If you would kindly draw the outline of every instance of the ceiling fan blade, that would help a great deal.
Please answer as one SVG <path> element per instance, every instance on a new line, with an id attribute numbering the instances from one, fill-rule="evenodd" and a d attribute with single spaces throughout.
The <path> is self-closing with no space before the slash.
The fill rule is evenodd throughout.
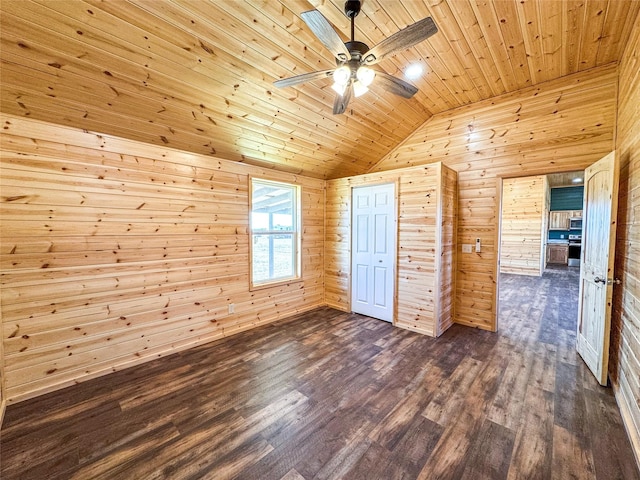
<path id="1" fill-rule="evenodd" d="M 320 79 L 330 77 L 333 73 L 335 69 L 326 70 L 313 72 L 299 75 L 279 80 L 273 82 L 274 86 L 281 88 L 296 85 L 302 83 Z"/>
<path id="2" fill-rule="evenodd" d="M 376 75 L 374 85 L 377 85 L 394 94 L 406 98 L 410 98 L 418 92 L 418 88 L 398 78 L 376 69 Z"/>
<path id="3" fill-rule="evenodd" d="M 335 98 L 333 110 L 333 114 L 341 114 L 345 112 L 348 105 L 350 101 L 352 96 L 353 88 L 351 84 L 347 86 L 347 87 L 343 95 L 336 94 L 336 98 Z"/>
<path id="4" fill-rule="evenodd" d="M 313 10 L 301 13 L 301 17 L 316 36 L 335 57 L 341 62 L 345 62 L 351 58 L 351 54 L 340 37 L 325 17 L 317 10 Z"/>
<path id="5" fill-rule="evenodd" d="M 435 34 L 438 30 L 431 17 L 427 17 L 417 22 L 408 26 L 382 41 L 372 48 L 365 54 L 363 55 L 362 64 L 371 65 L 379 62 L 387 56 L 401 50 L 409 48 Z"/>

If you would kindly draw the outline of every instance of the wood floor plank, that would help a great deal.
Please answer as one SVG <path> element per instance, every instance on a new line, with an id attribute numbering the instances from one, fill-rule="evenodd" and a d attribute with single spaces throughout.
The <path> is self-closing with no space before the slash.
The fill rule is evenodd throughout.
<path id="1" fill-rule="evenodd" d="M 443 433 L 445 428 L 420 415 L 416 415 L 398 442 L 396 442 L 391 450 L 390 463 L 397 465 L 401 465 L 403 470 L 409 472 L 409 478 L 416 478 L 426 461 L 431 456 Z M 394 478 L 390 476 L 385 478 Z"/>
<path id="2" fill-rule="evenodd" d="M 490 364 L 486 364 L 472 383 L 465 398 L 465 402 L 461 406 L 457 415 L 450 420 L 438 444 L 425 464 L 417 478 L 421 479 L 440 478 L 461 478 L 465 470 L 467 461 L 473 446 L 477 439 L 483 423 L 504 374 L 508 362 L 505 351 L 495 357 Z"/>
<path id="3" fill-rule="evenodd" d="M 499 333 L 492 333 L 455 325 L 437 339 L 393 327 L 388 323 L 327 308 L 315 310 L 14 405 L 7 408 L 0 438 L 0 475 L 3 480 L 26 479 L 245 479 L 249 480 L 402 479 L 611 479 L 640 480 L 640 476 L 611 390 L 599 386 L 575 351 L 576 305 L 567 299 L 577 297 L 576 269 L 558 267 L 547 270 L 542 277 L 501 274 Z"/>
<path id="4" fill-rule="evenodd" d="M 444 371 L 432 365 L 427 371 L 417 389 L 412 392 L 408 392 L 407 396 L 399 402 L 387 416 L 373 428 L 369 435 L 372 440 L 382 445 L 389 450 L 394 450 L 397 444 L 406 434 L 416 420 L 416 416 L 423 412 L 427 404 L 430 404 L 436 393 L 440 391 L 439 386 L 442 385 L 445 378 Z"/>
<path id="5" fill-rule="evenodd" d="M 568 431 L 578 433 L 578 436 L 585 444 L 586 449 L 588 440 L 585 400 L 582 387 L 581 365 L 577 366 L 568 364 L 559 361 L 556 366 L 556 388 L 554 396 L 554 423 Z"/>
<path id="6" fill-rule="evenodd" d="M 442 382 L 431 400 L 422 413 L 427 418 L 438 424 L 445 426 L 451 422 L 451 418 L 458 414 L 465 402 L 467 394 L 472 383 L 484 366 L 483 363 L 468 356 L 462 360 L 456 370 Z"/>
<path id="7" fill-rule="evenodd" d="M 615 403 L 611 401 L 614 393 L 609 389 L 597 385 L 596 390 L 585 391 L 587 418 L 597 479 L 598 478 L 623 479 L 634 478 L 635 470 L 634 465 L 624 461 L 628 439 L 620 420 L 620 414 Z"/>
<path id="8" fill-rule="evenodd" d="M 333 417 L 322 430 L 308 439 L 309 445 L 305 450 L 308 454 L 302 455 L 295 468 L 304 478 L 315 478 L 326 464 L 331 463 L 334 457 L 339 457 L 341 452 L 350 444 L 363 436 L 363 432 L 370 430 L 371 425 L 367 418 L 359 414 L 358 410 L 352 408 L 350 412 L 345 412 L 341 415 Z"/>
<path id="9" fill-rule="evenodd" d="M 319 480 L 342 479 L 346 477 L 348 472 L 357 461 L 361 458 L 371 445 L 371 441 L 367 438 L 371 427 L 369 423 L 364 423 L 345 443 L 338 451 L 334 453 L 331 457 L 314 476 L 314 480 Z"/>
<path id="10" fill-rule="evenodd" d="M 70 470 L 60 477 L 76 480 L 91 479 L 131 478 L 131 472 L 136 472 L 149 462 L 151 458 L 158 458 L 149 454 L 169 442 L 180 437 L 179 432 L 172 424 L 163 424 L 158 428 L 141 436 L 137 436 L 127 442 L 115 451 L 109 451 L 105 453 L 99 452 L 92 456 L 90 461 Z"/>
<path id="11" fill-rule="evenodd" d="M 400 466 L 392 463 L 391 458 L 392 453 L 375 442 L 372 442 L 366 451 L 349 471 L 345 477 L 354 480 L 370 480 L 372 478 L 372 472 L 376 472 L 379 478 L 411 478 L 409 474 Z"/>
<path id="12" fill-rule="evenodd" d="M 513 452 L 507 478 L 511 480 L 522 479 L 540 480 L 547 479 L 551 477 L 553 446 L 553 421 L 554 415 L 553 408 L 554 404 L 552 393 L 538 387 L 534 382 L 528 385 L 522 423 L 516 434 Z"/>
<path id="13" fill-rule="evenodd" d="M 552 393 L 555 389 L 555 372 L 557 347 L 555 345 L 543 344 L 538 344 L 533 347 L 531 358 L 531 363 L 532 361 L 530 376 L 527 387 L 528 388 L 532 385 Z"/>
<path id="14" fill-rule="evenodd" d="M 306 480 L 294 469 L 293 469 L 286 473 L 281 479 L 282 480 Z"/>
<path id="15" fill-rule="evenodd" d="M 530 378 L 532 363 L 532 356 L 525 351 L 516 351 L 510 356 L 509 363 L 505 371 L 494 401 L 488 413 L 488 418 L 498 424 L 515 431 L 519 428 L 519 425 L 522 420 L 522 408 L 524 404 L 527 386 L 531 380 Z"/>
<path id="16" fill-rule="evenodd" d="M 590 449 L 585 449 L 584 443 L 584 439 L 579 438 L 574 434 L 561 426 L 555 424 L 553 436 L 553 448 L 552 479 L 562 480 L 570 478 L 589 480 L 596 479 L 595 469 L 593 462 L 592 453 Z"/>
<path id="17" fill-rule="evenodd" d="M 478 434 L 478 438 L 470 452 L 470 457 L 463 474 L 460 480 L 491 480 L 506 479 L 508 473 L 514 441 L 515 434 L 514 431 L 501 425 L 495 423 L 487 418 L 484 421 Z"/>

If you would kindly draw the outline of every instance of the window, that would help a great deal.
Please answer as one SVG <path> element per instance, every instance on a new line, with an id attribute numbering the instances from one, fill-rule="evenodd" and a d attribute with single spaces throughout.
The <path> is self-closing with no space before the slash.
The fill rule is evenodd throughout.
<path id="1" fill-rule="evenodd" d="M 252 178 L 250 182 L 251 213 L 250 222 L 251 248 L 251 288 L 294 280 L 300 278 L 299 244 L 300 240 L 299 229 L 299 187 L 295 185 Z"/>

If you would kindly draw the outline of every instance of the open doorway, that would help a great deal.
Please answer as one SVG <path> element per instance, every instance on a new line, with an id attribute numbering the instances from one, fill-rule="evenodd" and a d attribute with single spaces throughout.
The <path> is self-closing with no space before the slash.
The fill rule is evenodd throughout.
<path id="1" fill-rule="evenodd" d="M 574 344 L 578 310 L 580 271 L 581 226 L 584 171 L 503 179 L 501 193 L 499 246 L 498 311 L 497 326 L 502 332 L 506 328 L 517 334 L 521 329 L 536 330 L 535 334 L 542 343 L 554 343 L 553 338 L 562 337 Z"/>

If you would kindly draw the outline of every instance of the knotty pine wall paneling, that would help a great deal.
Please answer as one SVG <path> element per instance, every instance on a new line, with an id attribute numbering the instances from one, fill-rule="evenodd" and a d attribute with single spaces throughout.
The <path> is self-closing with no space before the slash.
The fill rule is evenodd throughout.
<path id="1" fill-rule="evenodd" d="M 617 64 L 611 64 L 476 103 L 433 116 L 410 137 L 372 168 L 371 173 L 441 161 L 458 172 L 458 244 L 474 244 L 477 237 L 482 241 L 482 253 L 462 253 L 458 248 L 457 265 L 455 323 L 491 330 L 496 330 L 497 252 L 500 178 L 582 170 L 614 149 L 617 79 Z"/>
<path id="2" fill-rule="evenodd" d="M 455 291 L 457 247 L 457 225 L 458 191 L 457 173 L 453 170 L 444 166 L 440 163 L 438 194 L 437 225 L 440 231 L 436 238 L 437 245 L 436 252 L 440 254 L 436 261 L 437 274 L 436 281 L 438 293 L 436 312 L 437 318 L 435 335 L 439 336 L 443 333 L 453 324 L 455 304 Z"/>
<path id="3" fill-rule="evenodd" d="M 455 234 L 457 199 L 457 177 L 454 171 L 438 163 L 424 167 L 404 169 L 326 181 L 326 185 L 325 298 L 328 305 L 346 311 L 350 310 L 351 228 L 351 192 L 353 187 L 395 182 L 397 186 L 398 216 L 398 244 L 396 267 L 396 308 L 394 324 L 399 327 L 433 336 L 441 334 L 452 324 L 455 257 Z"/>
<path id="4" fill-rule="evenodd" d="M 640 16 L 637 16 L 631 40 L 620 63 L 619 70 L 618 114 L 616 144 L 621 166 L 619 190 L 615 265 L 614 274 L 623 281 L 620 286 L 614 285 L 613 296 L 612 332 L 610 350 L 609 372 L 619 406 L 640 468 Z"/>
<path id="5" fill-rule="evenodd" d="M 7 400 L 14 402 L 200 344 L 324 304 L 323 265 L 324 219 L 324 181 L 318 180 L 50 124 L 3 114 L 1 170 L 1 304 Z M 248 175 L 302 185 L 302 281 L 249 292 L 248 204 Z M 235 313 L 228 314 L 228 303 L 235 303 Z"/>
<path id="6" fill-rule="evenodd" d="M 546 175 L 503 179 L 502 184 L 501 239 L 500 252 L 500 272 L 514 274 L 540 276 L 544 267 L 543 259 L 544 253 L 543 248 L 544 243 L 543 235 L 547 235 L 544 229 L 545 207 L 545 198 L 548 187 Z"/>

